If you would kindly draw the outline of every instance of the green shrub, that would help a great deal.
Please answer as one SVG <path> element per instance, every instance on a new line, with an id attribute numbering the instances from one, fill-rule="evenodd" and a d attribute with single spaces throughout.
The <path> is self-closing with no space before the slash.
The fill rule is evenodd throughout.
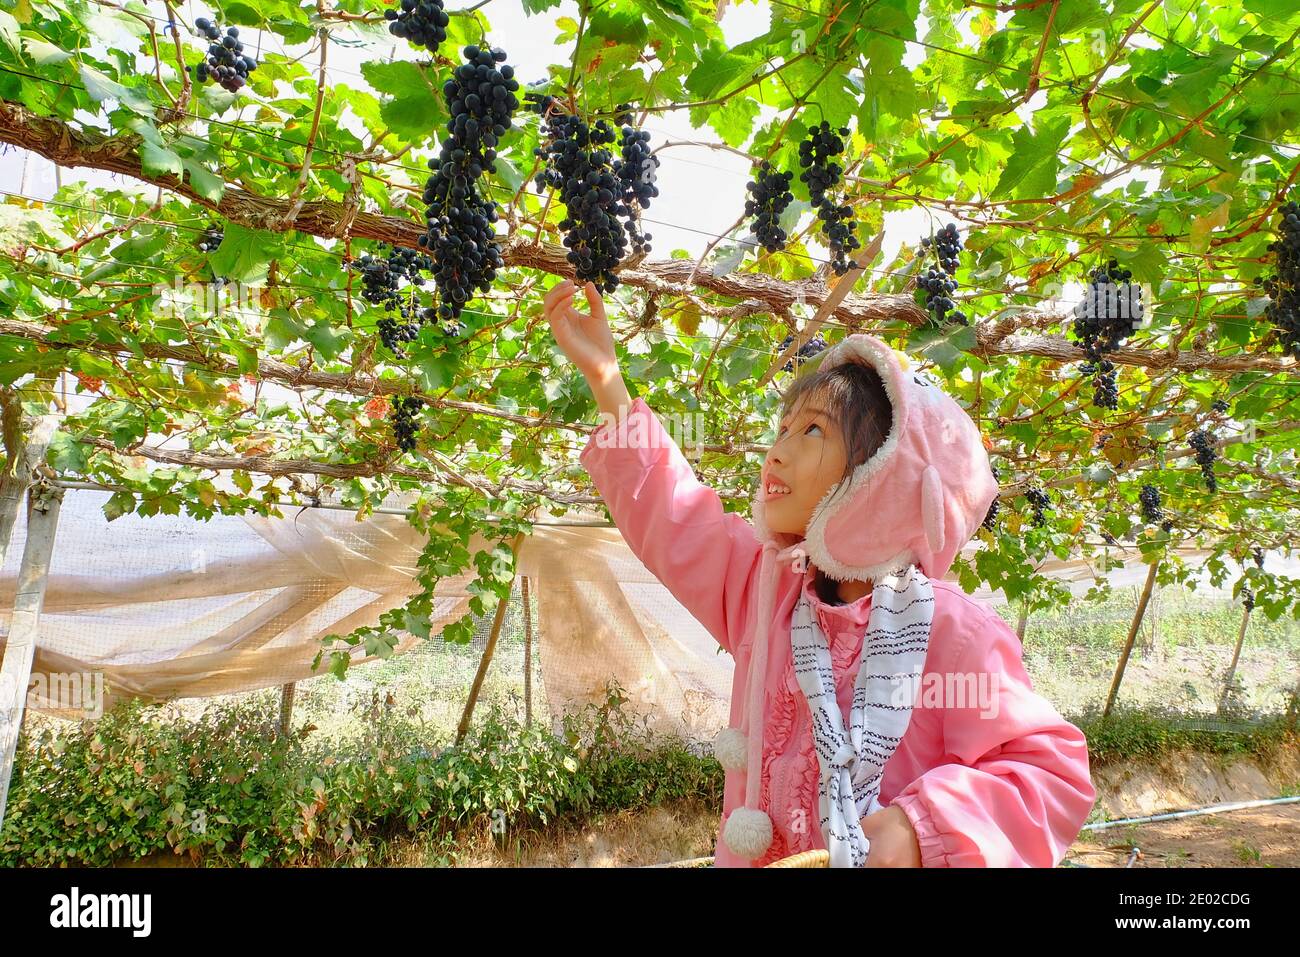
<path id="1" fill-rule="evenodd" d="M 339 742 L 310 736 L 310 724 L 289 737 L 278 736 L 276 706 L 268 701 L 209 706 L 198 720 L 183 720 L 161 707 L 128 702 L 98 720 L 41 732 L 21 743 L 0 844 L 0 866 L 104 865 L 161 851 L 184 853 L 210 864 L 281 865 L 368 864 L 399 831 L 426 831 L 444 861 L 454 860 L 454 836 L 468 828 L 486 825 L 494 831 L 546 825 L 560 819 L 580 821 L 596 810 L 633 809 L 660 801 L 691 797 L 718 801 L 723 773 L 714 759 L 695 754 L 678 739 L 649 735 L 622 708 L 628 700 L 614 684 L 603 703 L 565 717 L 560 735 L 541 725 L 527 726 L 502 706 L 492 706 L 459 747 L 439 742 L 415 716 L 377 695 L 356 708 L 355 736 Z"/>
<path id="2" fill-rule="evenodd" d="M 1235 710 L 1224 714 L 1225 724 L 1236 725 L 1236 730 L 1203 729 L 1195 727 L 1196 721 L 1174 710 L 1115 708 L 1107 717 L 1102 717 L 1100 708 L 1094 706 L 1069 719 L 1081 729 L 1087 737 L 1091 764 L 1095 767 L 1107 762 L 1127 758 L 1157 759 L 1177 753 L 1189 751 L 1227 755 L 1253 755 L 1264 758 L 1283 745 L 1300 743 L 1300 734 L 1290 726 L 1285 715 L 1263 715 Z"/>
<path id="3" fill-rule="evenodd" d="M 383 860 L 391 844 L 409 845 L 413 833 L 431 864 L 454 864 L 458 842 L 471 832 L 499 835 L 561 823 L 580 825 L 595 815 L 690 799 L 720 806 L 724 775 L 716 760 L 676 737 L 654 734 L 625 707 L 629 698 L 612 682 L 603 700 L 562 717 L 558 734 L 542 724 L 525 725 L 514 706 L 492 705 L 458 747 L 428 729 L 415 708 L 398 708 L 393 697 L 376 695 L 354 707 L 346 738 L 329 739 L 307 724 L 288 737 L 279 735 L 277 705 L 269 698 L 209 706 L 197 719 L 184 719 L 166 707 L 127 702 L 99 719 L 26 734 L 20 744 L 0 846 L 0 866 L 104 866 L 161 852 L 181 853 L 208 865 L 364 865 Z M 1128 757 L 1154 759 L 1179 750 L 1262 754 L 1298 738 L 1283 716 L 1255 716 L 1243 734 L 1188 728 L 1183 715 L 1120 708 L 1103 720 L 1096 708 L 1070 719 L 1086 733 L 1093 764 Z"/>

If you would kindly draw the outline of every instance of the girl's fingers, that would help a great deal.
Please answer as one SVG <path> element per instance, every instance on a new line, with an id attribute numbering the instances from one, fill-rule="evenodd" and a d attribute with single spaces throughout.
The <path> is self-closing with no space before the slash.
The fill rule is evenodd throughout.
<path id="1" fill-rule="evenodd" d="M 589 316 L 573 308 L 573 302 L 577 289 L 572 280 L 566 279 L 549 289 L 544 298 L 544 308 L 546 317 L 554 329 L 561 320 L 566 320 L 579 330 L 583 329 L 583 323 Z M 603 300 L 593 284 L 589 282 L 585 285 L 585 294 L 593 316 L 607 323 Z"/>
<path id="2" fill-rule="evenodd" d="M 602 298 L 592 282 L 587 282 L 584 287 L 586 297 L 592 316 L 603 322 L 607 322 L 604 304 Z"/>
<path id="3" fill-rule="evenodd" d="M 580 323 L 589 316 L 573 308 L 570 303 L 565 314 L 567 319 L 576 323 Z"/>
<path id="4" fill-rule="evenodd" d="M 561 284 L 556 284 L 549 289 L 545 294 L 543 298 L 543 303 L 544 311 L 549 312 L 552 307 L 552 303 L 558 292 Z"/>
<path id="5" fill-rule="evenodd" d="M 561 295 L 572 295 L 573 291 L 573 285 L 572 280 L 565 279 L 550 288 L 544 298 L 544 305 L 547 310 L 553 309 L 553 304 Z"/>
<path id="6" fill-rule="evenodd" d="M 571 321 L 580 318 L 579 314 L 573 309 L 572 302 L 572 296 L 567 296 L 560 299 L 556 304 L 553 314 L 557 320 L 561 318 Z"/>
<path id="7" fill-rule="evenodd" d="M 546 306 L 546 313 L 549 319 L 553 321 L 557 318 L 567 316 L 572 310 L 572 293 L 559 296 Z"/>

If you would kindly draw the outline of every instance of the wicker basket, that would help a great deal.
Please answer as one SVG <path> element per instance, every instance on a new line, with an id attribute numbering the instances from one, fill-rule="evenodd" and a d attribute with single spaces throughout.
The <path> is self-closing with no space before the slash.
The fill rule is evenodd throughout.
<path id="1" fill-rule="evenodd" d="M 815 849 L 784 857 L 765 866 L 767 867 L 796 868 L 816 868 L 829 866 L 829 852 L 824 849 Z"/>

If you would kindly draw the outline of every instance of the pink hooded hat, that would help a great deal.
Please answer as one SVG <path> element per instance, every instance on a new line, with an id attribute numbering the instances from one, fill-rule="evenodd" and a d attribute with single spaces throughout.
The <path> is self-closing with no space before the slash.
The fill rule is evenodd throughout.
<path id="1" fill-rule="evenodd" d="M 891 427 L 881 447 L 850 474 L 847 489 L 837 495 L 841 482 L 832 487 L 814 510 L 803 538 L 772 532 L 764 522 L 765 489 L 761 480 L 753 505 L 753 524 L 764 546 L 759 580 L 757 625 L 749 671 L 744 727 L 724 729 L 715 741 L 715 754 L 725 767 L 741 773 L 761 767 L 763 687 L 779 560 L 792 559 L 795 572 L 807 572 L 806 558 L 832 579 L 870 581 L 915 563 L 928 578 L 941 579 L 983 521 L 998 490 L 980 432 L 965 409 L 923 374 L 907 371 L 895 350 L 876 337 L 855 333 L 824 352 L 819 369 L 828 369 L 848 361 L 870 365 L 880 376 L 892 409 Z M 723 837 L 734 852 L 751 860 L 767 850 L 772 838 L 772 822 L 759 806 L 759 774 L 746 775 L 745 805 L 730 814 Z"/>

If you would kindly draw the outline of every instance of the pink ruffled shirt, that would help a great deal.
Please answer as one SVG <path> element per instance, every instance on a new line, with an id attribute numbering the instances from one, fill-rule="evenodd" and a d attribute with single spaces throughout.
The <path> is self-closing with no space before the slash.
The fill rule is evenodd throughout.
<path id="1" fill-rule="evenodd" d="M 879 801 L 902 808 L 916 832 L 923 867 L 968 866 L 1053 867 L 1060 863 L 1095 802 L 1085 735 L 1031 689 L 1016 633 L 992 610 L 980 605 L 949 581 L 934 581 L 935 611 L 919 697 L 903 740 L 883 771 Z M 580 456 L 630 549 L 736 661 L 731 704 L 732 724 L 740 723 L 751 648 L 762 545 L 752 526 L 738 514 L 725 511 L 717 494 L 703 484 L 642 397 L 632 404 L 622 443 L 609 425 L 592 434 Z M 812 576 L 782 568 L 777 584 L 765 686 L 761 804 L 773 821 L 773 845 L 756 861 L 741 860 L 719 841 L 715 853 L 716 866 L 759 867 L 790 854 L 825 846 L 818 824 L 818 772 L 808 708 L 796 682 L 790 648 L 790 617 L 800 589 L 805 589 L 829 643 L 839 700 L 846 722 L 871 603 L 870 594 L 848 605 L 827 605 L 817 597 Z M 744 799 L 743 777 L 727 772 L 720 828 Z M 926 695 L 946 687 L 951 691 L 937 702 Z M 951 693 L 959 685 L 972 697 Z"/>

